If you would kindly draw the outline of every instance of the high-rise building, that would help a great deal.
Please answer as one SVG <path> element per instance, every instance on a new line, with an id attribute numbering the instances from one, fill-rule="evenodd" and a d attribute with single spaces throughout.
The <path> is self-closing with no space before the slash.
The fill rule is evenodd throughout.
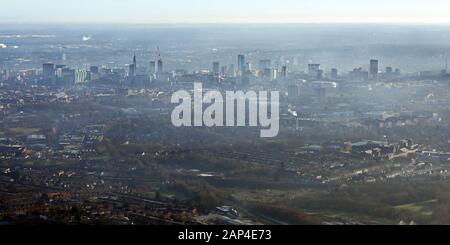
<path id="1" fill-rule="evenodd" d="M 9 80 L 10 76 L 10 74 L 9 70 L 4 70 L 2 71 L 2 75 L 1 79 L 2 81 L 6 81 Z"/>
<path id="2" fill-rule="evenodd" d="M 137 62 L 136 56 L 134 53 L 133 58 L 133 63 L 129 65 L 128 70 L 129 70 L 128 73 L 128 79 L 132 80 L 133 81 L 136 76 Z"/>
<path id="3" fill-rule="evenodd" d="M 378 60 L 373 59 L 371 60 L 370 61 L 370 70 L 369 75 L 370 73 L 370 79 L 377 80 L 378 78 L 379 67 L 379 63 Z"/>
<path id="4" fill-rule="evenodd" d="M 386 75 L 392 75 L 394 71 L 392 67 L 386 67 L 385 71 Z"/>
<path id="5" fill-rule="evenodd" d="M 161 53 L 159 49 L 159 48 L 158 46 L 156 53 L 157 58 L 156 65 L 156 73 L 161 74 L 159 73 L 163 73 L 163 61 L 161 57 Z"/>
<path id="6" fill-rule="evenodd" d="M 150 61 L 149 66 L 149 72 L 150 76 L 153 76 L 156 72 L 156 62 L 154 61 Z"/>
<path id="7" fill-rule="evenodd" d="M 156 73 L 162 73 L 163 71 L 163 63 L 162 59 L 159 59 L 157 62 L 157 66 Z"/>
<path id="8" fill-rule="evenodd" d="M 213 74 L 215 75 L 219 75 L 220 71 L 220 63 L 218 62 L 213 62 Z"/>
<path id="9" fill-rule="evenodd" d="M 44 80 L 52 82 L 55 76 L 55 67 L 53 63 L 47 63 L 43 64 L 43 78 Z"/>
<path id="10" fill-rule="evenodd" d="M 74 83 L 76 84 L 80 83 L 84 83 L 86 81 L 87 75 L 87 71 L 83 69 L 76 69 L 78 70 L 74 70 Z"/>
<path id="11" fill-rule="evenodd" d="M 266 68 L 265 70 L 264 68 L 263 74 L 263 78 L 268 81 L 273 81 L 277 80 L 277 77 L 278 73 L 276 69 L 272 68 Z"/>
<path id="12" fill-rule="evenodd" d="M 286 78 L 287 74 L 287 66 L 282 66 L 280 74 L 281 78 Z"/>
<path id="13" fill-rule="evenodd" d="M 128 75 L 129 79 L 134 79 L 134 78 L 136 75 L 136 68 L 134 64 L 130 64 L 129 67 Z"/>
<path id="14" fill-rule="evenodd" d="M 336 68 L 332 68 L 334 69 L 331 69 L 330 76 L 331 79 L 337 79 L 338 77 L 338 70 Z"/>
<path id="15" fill-rule="evenodd" d="M 308 67 L 308 76 L 312 78 L 317 78 L 320 68 L 320 64 L 309 64 Z"/>
<path id="16" fill-rule="evenodd" d="M 91 66 L 90 68 L 90 72 L 94 74 L 98 74 L 99 72 L 99 67 L 97 66 Z"/>
<path id="17" fill-rule="evenodd" d="M 324 70 L 320 69 L 317 71 L 317 74 L 316 79 L 322 80 L 324 77 L 323 73 L 324 75 Z"/>
<path id="18" fill-rule="evenodd" d="M 75 82 L 75 70 L 73 69 L 68 68 L 64 68 L 62 69 L 61 70 L 61 81 L 63 86 L 72 86 Z"/>
<path id="19" fill-rule="evenodd" d="M 66 65 L 56 65 L 55 74 L 56 72 L 56 77 L 57 79 L 61 79 L 62 77 L 62 71 L 65 67 L 66 69 Z"/>
<path id="20" fill-rule="evenodd" d="M 100 78 L 99 67 L 97 66 L 91 66 L 89 70 L 89 73 L 87 74 L 87 78 L 85 79 L 89 80 L 94 81 L 99 79 Z"/>
<path id="21" fill-rule="evenodd" d="M 266 59 L 264 60 L 260 60 L 259 63 L 259 70 L 263 71 L 263 70 L 271 67 L 271 61 L 270 59 Z"/>
<path id="22" fill-rule="evenodd" d="M 241 76 L 245 73 L 245 56 L 243 55 L 238 55 L 238 75 Z"/>
<path id="23" fill-rule="evenodd" d="M 234 64 L 230 64 L 228 68 L 227 75 L 231 77 L 235 77 L 236 75 L 235 65 Z"/>
<path id="24" fill-rule="evenodd" d="M 222 66 L 221 69 L 221 74 L 223 75 L 227 75 L 228 71 L 227 66 Z"/>
<path id="25" fill-rule="evenodd" d="M 252 71 L 252 64 L 249 62 L 247 62 L 245 68 L 244 72 L 250 71 L 248 72 Z"/>

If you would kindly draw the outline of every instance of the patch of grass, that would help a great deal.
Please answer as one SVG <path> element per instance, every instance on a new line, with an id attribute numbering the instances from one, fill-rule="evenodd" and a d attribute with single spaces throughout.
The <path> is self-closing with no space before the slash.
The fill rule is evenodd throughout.
<path id="1" fill-rule="evenodd" d="M 176 193 L 168 192 L 162 192 L 161 194 L 160 192 L 160 197 L 162 198 L 173 199 L 177 196 Z"/>
<path id="2" fill-rule="evenodd" d="M 234 189 L 236 190 L 231 190 L 232 196 L 238 200 L 242 202 L 255 202 L 270 203 L 274 203 L 278 201 L 282 202 L 288 200 L 301 197 L 308 194 L 308 190 L 246 190 Z"/>
<path id="3" fill-rule="evenodd" d="M 357 213 L 343 212 L 331 210 L 318 210 L 320 211 L 314 210 L 316 211 L 308 210 L 303 210 L 305 213 L 319 217 L 324 221 L 347 221 L 347 222 L 351 221 L 362 222 L 366 224 L 387 225 L 391 225 L 397 223 L 393 220 L 391 220 L 386 218 L 376 217 L 368 215 Z"/>
<path id="4" fill-rule="evenodd" d="M 397 206 L 394 208 L 400 209 L 407 210 L 411 212 L 417 213 L 425 216 L 429 216 L 433 214 L 433 211 L 435 204 L 439 201 L 435 200 L 429 200 L 429 201 L 414 203 L 406 204 Z"/>
<path id="5" fill-rule="evenodd" d="M 111 160 L 111 157 L 106 155 L 92 155 L 94 156 L 89 156 L 88 155 L 87 160 L 92 161 L 107 161 Z"/>

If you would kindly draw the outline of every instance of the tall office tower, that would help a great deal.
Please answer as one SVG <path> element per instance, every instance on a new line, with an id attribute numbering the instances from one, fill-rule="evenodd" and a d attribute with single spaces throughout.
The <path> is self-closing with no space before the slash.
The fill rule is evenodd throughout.
<path id="1" fill-rule="evenodd" d="M 236 76 L 236 72 L 234 64 L 230 64 L 228 68 L 227 75 L 231 77 L 235 77 Z"/>
<path id="2" fill-rule="evenodd" d="M 245 70 L 245 56 L 243 55 L 238 55 L 238 76 L 242 76 L 244 74 Z"/>
<path id="3" fill-rule="evenodd" d="M 308 67 L 308 76 L 312 78 L 317 78 L 317 77 L 319 73 L 320 68 L 320 64 L 309 64 Z"/>
<path id="4" fill-rule="evenodd" d="M 378 78 L 379 67 L 379 63 L 378 60 L 373 59 L 371 60 L 370 61 L 370 79 L 377 80 Z"/>
<path id="5" fill-rule="evenodd" d="M 2 81 L 6 81 L 9 80 L 9 70 L 6 70 L 6 69 L 2 71 L 1 81 L 2 79 Z"/>
<path id="6" fill-rule="evenodd" d="M 271 68 L 270 71 L 270 81 L 274 81 L 278 79 L 278 73 L 277 69 Z"/>
<path id="7" fill-rule="evenodd" d="M 277 78 L 278 73 L 277 69 L 271 68 L 266 68 L 265 70 L 264 68 L 263 74 L 263 78 L 268 81 L 273 81 L 277 80 L 278 76 Z"/>
<path id="8" fill-rule="evenodd" d="M 86 79 L 92 81 L 98 80 L 100 78 L 99 67 L 97 66 L 90 66 L 89 73 L 88 71 Z"/>
<path id="9" fill-rule="evenodd" d="M 156 73 L 162 73 L 163 71 L 163 62 L 161 57 L 161 53 L 159 49 L 159 47 L 157 47 L 156 54 L 157 58 L 156 67 Z"/>
<path id="10" fill-rule="evenodd" d="M 222 66 L 221 69 L 221 74 L 223 75 L 227 75 L 228 71 L 227 66 Z"/>
<path id="11" fill-rule="evenodd" d="M 136 75 L 136 68 L 134 64 L 130 64 L 129 66 L 128 77 L 130 79 L 134 79 L 134 78 Z"/>
<path id="12" fill-rule="evenodd" d="M 263 70 L 271 67 L 271 61 L 270 59 L 266 59 L 264 60 L 260 60 L 259 63 L 259 70 L 263 71 Z"/>
<path id="13" fill-rule="evenodd" d="M 280 74 L 281 78 L 286 78 L 287 74 L 287 66 L 282 66 Z"/>
<path id="14" fill-rule="evenodd" d="M 332 68 L 334 69 L 331 69 L 330 76 L 331 79 L 337 79 L 338 77 L 338 70 L 336 68 Z"/>
<path id="15" fill-rule="evenodd" d="M 56 77 L 57 79 L 61 79 L 62 77 L 62 71 L 65 67 L 66 69 L 66 65 L 56 65 L 55 68 Z"/>
<path id="16" fill-rule="evenodd" d="M 47 81 L 53 81 L 53 80 L 55 76 L 55 67 L 53 63 L 46 63 L 44 64 L 43 65 L 43 79 Z"/>
<path id="17" fill-rule="evenodd" d="M 220 63 L 218 62 L 213 62 L 213 74 L 215 75 L 219 75 L 220 73 Z"/>
<path id="18" fill-rule="evenodd" d="M 248 72 L 252 71 L 252 64 L 249 62 L 247 62 L 245 67 L 245 71 L 244 72 L 250 71 Z"/>
<path id="19" fill-rule="evenodd" d="M 87 77 L 87 71 L 83 69 L 78 69 L 74 71 L 74 83 L 76 84 L 80 83 L 84 83 L 86 81 Z"/>
<path id="20" fill-rule="evenodd" d="M 75 82 L 75 70 L 68 68 L 63 68 L 61 72 L 61 81 L 63 86 L 72 86 Z"/>
<path id="21" fill-rule="evenodd" d="M 136 59 L 136 55 L 134 53 L 133 58 L 133 63 L 129 65 L 128 78 L 132 80 L 134 80 L 134 79 L 136 75 L 137 63 Z"/>
<path id="22" fill-rule="evenodd" d="M 156 62 L 154 61 L 150 61 L 149 66 L 149 72 L 150 76 L 154 75 L 156 72 Z"/>
<path id="23" fill-rule="evenodd" d="M 320 69 L 317 71 L 317 76 L 315 77 L 319 80 L 322 80 L 324 77 L 323 73 L 324 75 L 324 70 Z"/>
<path id="24" fill-rule="evenodd" d="M 157 69 L 156 73 L 162 73 L 163 71 L 163 63 L 162 59 L 159 59 L 157 62 L 157 67 L 156 71 Z"/>
<path id="25" fill-rule="evenodd" d="M 94 74 L 98 74 L 99 72 L 99 67 L 97 66 L 91 66 L 90 68 L 90 72 Z"/>

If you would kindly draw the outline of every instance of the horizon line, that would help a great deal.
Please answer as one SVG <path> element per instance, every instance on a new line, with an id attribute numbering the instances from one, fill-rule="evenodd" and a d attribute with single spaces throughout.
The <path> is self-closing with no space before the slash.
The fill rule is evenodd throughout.
<path id="1" fill-rule="evenodd" d="M 387 22 L 367 21 L 368 22 L 337 21 L 333 22 L 329 21 L 309 21 L 287 22 L 226 22 L 222 21 L 204 22 L 117 22 L 81 21 L 57 21 L 59 22 L 51 21 L 1 21 L 0 26 L 9 25 L 69 25 L 134 25 L 138 26 L 153 25 L 294 25 L 298 24 L 325 25 L 400 25 L 411 26 L 415 25 L 420 26 L 450 26 L 450 22 L 393 22 L 385 21 Z"/>

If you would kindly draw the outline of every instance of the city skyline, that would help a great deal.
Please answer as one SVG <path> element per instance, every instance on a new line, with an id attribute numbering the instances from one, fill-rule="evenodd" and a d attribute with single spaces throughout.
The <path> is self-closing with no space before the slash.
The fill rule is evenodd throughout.
<path id="1" fill-rule="evenodd" d="M 385 0 L 377 1 L 362 1 L 346 0 L 337 2 L 329 0 L 309 1 L 302 1 L 286 0 L 282 3 L 272 0 L 252 0 L 241 2 L 234 0 L 225 2 L 200 0 L 190 1 L 171 0 L 165 1 L 145 1 L 141 0 L 121 1 L 109 1 L 101 0 L 89 1 L 85 0 L 75 1 L 66 1 L 62 6 L 59 1 L 51 0 L 36 1 L 20 0 L 3 3 L 0 12 L 0 20 L 4 23 L 112 23 L 139 24 L 159 24 L 166 23 L 170 24 L 187 23 L 375 23 L 450 24 L 450 17 L 446 12 L 450 7 L 449 1 L 439 0 L 422 1 L 416 0 L 410 1 L 402 0 L 393 2 Z"/>

